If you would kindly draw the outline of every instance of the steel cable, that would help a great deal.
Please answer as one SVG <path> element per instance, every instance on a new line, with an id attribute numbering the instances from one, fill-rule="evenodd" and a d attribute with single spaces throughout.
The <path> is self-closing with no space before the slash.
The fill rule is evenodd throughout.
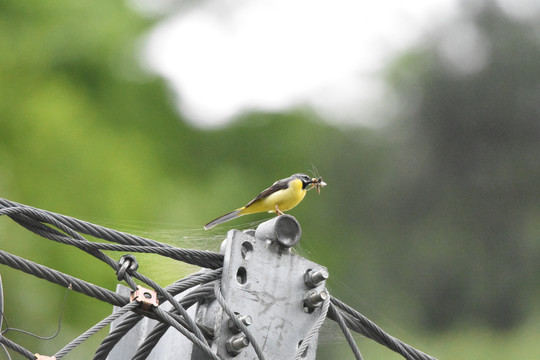
<path id="1" fill-rule="evenodd" d="M 206 273 L 194 274 L 164 289 L 145 276 L 133 270 L 128 270 L 123 279 L 133 288 L 137 287 L 131 276 L 148 284 L 156 290 L 160 299 L 169 301 L 174 309 L 169 313 L 158 307 L 145 315 L 162 321 L 147 337 L 133 358 L 139 360 L 149 353 L 167 328 L 171 326 L 179 331 L 213 359 L 219 359 L 211 350 L 199 328 L 183 307 L 193 305 L 197 300 L 198 294 L 211 295 L 208 286 L 202 286 L 178 302 L 172 296 L 194 286 L 215 280 L 220 277 L 223 264 L 223 255 L 215 252 L 176 248 L 170 245 L 104 227 L 63 215 L 24 205 L 4 199 L 0 199 L 0 215 L 6 215 L 23 227 L 45 238 L 77 247 L 104 262 L 118 272 L 120 265 L 101 250 L 132 252 L 154 253 L 191 264 L 216 270 Z M 357 359 L 363 359 L 347 327 L 385 346 L 410 360 L 437 360 L 389 335 L 371 321 L 354 309 L 333 297 L 323 303 L 321 316 L 311 329 L 296 353 L 295 358 L 302 354 L 318 331 L 326 316 L 338 323 Z M 39 264 L 0 250 L 0 263 L 79 292 L 119 307 L 125 306 L 125 313 L 131 309 L 126 298 L 116 293 Z M 93 359 L 104 359 L 117 341 L 144 317 L 140 314 L 134 313 L 129 315 L 104 339 Z M 246 326 L 240 322 L 224 301 L 219 280 L 213 288 L 213 293 L 225 312 L 244 333 L 251 343 L 259 359 L 264 359 L 261 349 Z M 59 358 L 106 324 L 118 312 L 114 313 L 65 346 L 59 353 Z M 0 344 L 16 351 L 31 359 L 34 355 L 0 334 Z M 86 240 L 81 234 L 118 243 L 116 244 L 100 243 Z"/>
<path id="2" fill-rule="evenodd" d="M 339 311 L 334 304 L 330 302 L 329 310 L 328 314 L 329 318 L 334 318 L 338 324 L 344 335 L 354 355 L 356 360 L 363 360 L 361 353 L 357 345 L 344 320 Z"/>
<path id="3" fill-rule="evenodd" d="M 63 224 L 58 228 L 69 229 L 67 233 L 71 234 L 75 231 L 101 239 L 116 242 L 124 245 L 145 246 L 157 248 L 165 248 L 172 249 L 176 254 L 177 260 L 183 261 L 187 263 L 204 267 L 218 268 L 223 265 L 223 255 L 215 252 L 198 250 L 184 249 L 176 250 L 174 246 L 123 232 L 111 229 L 67 216 L 21 204 L 4 199 L 0 199 L 0 215 L 2 215 L 1 210 L 9 212 L 9 216 L 13 219 L 17 212 L 23 213 L 27 216 L 31 215 L 38 219 L 53 219 L 56 224 Z M 57 235 L 62 233 L 56 232 Z"/>
<path id="4" fill-rule="evenodd" d="M 365 336 L 398 353 L 409 360 L 436 360 L 436 359 L 418 350 L 396 338 L 391 336 L 370 320 L 360 313 L 346 304 L 331 296 L 331 301 L 342 313 L 343 318 L 349 328 L 360 333 Z"/>
<path id="5" fill-rule="evenodd" d="M 216 360 L 220 360 L 218 356 L 213 352 L 206 342 L 202 341 L 192 333 L 188 331 L 182 326 L 178 322 L 171 314 L 162 310 L 159 307 L 154 309 L 154 313 L 156 314 L 158 320 L 164 322 L 173 327 L 185 336 L 211 358 Z"/>
<path id="6" fill-rule="evenodd" d="M 243 324 L 232 310 L 226 303 L 221 291 L 221 282 L 217 280 L 214 290 L 216 299 L 229 317 L 234 323 L 244 334 L 249 340 L 259 360 L 264 360 L 265 358 L 261 348 L 258 343 L 255 339 L 253 335 L 247 327 L 247 326 Z"/>
<path id="7" fill-rule="evenodd" d="M 215 268 L 221 267 L 223 263 L 223 255 L 218 253 L 208 251 L 185 249 L 180 249 L 173 246 L 130 234 L 107 228 L 81 220 L 9 201 L 5 199 L 0 199 L 0 215 L 7 215 L 24 227 L 40 235 L 58 241 L 66 241 L 57 237 L 62 236 L 66 236 L 60 232 L 41 223 L 41 221 L 49 223 L 60 229 L 70 236 L 76 239 L 87 242 L 88 241 L 75 232 L 80 232 L 101 239 L 116 242 L 123 245 L 139 246 L 148 248 L 145 252 L 152 252 L 149 248 L 160 249 L 169 249 L 167 250 L 156 250 L 155 253 L 175 258 L 177 260 L 202 267 Z M 75 242 L 70 244 L 77 246 Z"/>
<path id="8" fill-rule="evenodd" d="M 86 340 L 97 332 L 102 329 L 113 321 L 126 313 L 135 309 L 135 308 L 140 305 L 136 302 L 132 302 L 117 310 L 112 314 L 105 318 L 72 341 L 54 355 L 57 360 L 61 359 L 66 355 L 72 350 Z"/>
<path id="9" fill-rule="evenodd" d="M 141 320 L 144 319 L 142 315 L 133 313 L 129 315 L 107 335 L 98 348 L 94 356 L 94 360 L 98 360 L 105 359 L 118 341 Z M 221 269 L 204 272 L 194 273 L 185 278 L 178 281 L 166 287 L 165 290 L 169 292 L 174 296 L 192 287 L 212 281 L 218 278 L 221 274 Z M 189 295 L 196 296 L 198 292 L 194 291 L 193 294 L 190 294 L 179 301 L 187 307 L 191 305 L 185 304 L 185 302 L 190 300 Z M 160 302 L 164 299 L 158 293 L 158 298 Z"/>
<path id="10" fill-rule="evenodd" d="M 171 294 L 156 283 L 147 277 L 135 271 L 129 271 L 134 277 L 144 282 L 149 285 L 159 294 L 167 300 L 186 321 L 189 326 L 186 329 L 192 331 L 197 337 L 200 341 L 207 345 L 208 344 L 201 331 L 195 323 L 195 322 L 189 315 L 180 302 L 174 299 L 174 298 Z"/>
<path id="11" fill-rule="evenodd" d="M 0 264 L 8 265 L 13 268 L 57 284 L 67 288 L 71 286 L 73 290 L 116 306 L 123 306 L 129 302 L 127 299 L 116 293 L 102 287 L 68 275 L 61 272 L 33 262 L 1 250 L 0 251 Z"/>
<path id="12" fill-rule="evenodd" d="M 93 360 L 102 360 L 106 359 L 109 354 L 117 343 L 141 320 L 145 317 L 144 316 L 136 313 L 133 313 L 129 315 L 109 333 L 101 343 L 94 355 Z"/>
<path id="13" fill-rule="evenodd" d="M 133 360 L 142 360 L 146 358 L 161 338 L 170 327 L 164 323 L 160 323 L 155 326 L 146 337 L 144 341 L 140 345 L 132 359 Z M 182 301 L 186 310 L 202 298 L 208 299 L 213 297 L 214 293 L 214 284 L 209 283 L 201 286 L 199 288 L 183 297 Z M 175 309 L 172 309 L 173 314 Z"/>
<path id="14" fill-rule="evenodd" d="M 0 333 L 0 344 L 1 344 L 13 350 L 22 355 L 28 359 L 36 360 L 35 359 L 35 357 L 33 353 L 21 346 L 16 343 L 5 337 L 4 337 L 2 333 Z"/>
<path id="15" fill-rule="evenodd" d="M 292 360 L 299 360 L 304 357 L 304 353 L 315 336 L 318 334 L 319 330 L 323 323 L 327 315 L 330 303 L 330 299 L 328 298 L 324 300 L 324 301 L 321 307 L 321 312 L 319 317 L 308 333 L 306 337 L 303 339 L 302 343 L 298 348 Z"/>

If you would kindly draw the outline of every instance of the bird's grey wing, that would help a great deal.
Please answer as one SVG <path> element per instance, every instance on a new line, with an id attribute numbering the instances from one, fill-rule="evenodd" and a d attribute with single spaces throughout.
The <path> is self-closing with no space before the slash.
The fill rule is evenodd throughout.
<path id="1" fill-rule="evenodd" d="M 289 178 L 285 178 L 287 179 L 282 179 L 277 181 L 272 185 L 268 188 L 263 191 L 247 204 L 245 206 L 246 208 L 250 206 L 255 202 L 272 194 L 280 190 L 288 188 L 288 184 L 291 179 Z"/>

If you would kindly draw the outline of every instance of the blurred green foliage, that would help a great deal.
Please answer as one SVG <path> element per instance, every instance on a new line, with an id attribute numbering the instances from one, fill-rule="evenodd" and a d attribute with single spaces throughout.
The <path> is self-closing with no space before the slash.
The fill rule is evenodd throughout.
<path id="1" fill-rule="evenodd" d="M 493 344 L 503 342 L 496 331 L 516 329 L 502 353 L 513 355 L 519 348 L 538 355 L 538 344 L 520 332 L 524 323 L 529 324 L 540 297 L 538 278 L 540 267 L 540 41 L 534 24 L 509 19 L 491 5 L 469 10 L 464 17 L 481 31 L 489 43 L 490 55 L 485 67 L 473 73 L 458 74 L 447 65 L 438 50 L 444 35 L 454 30 L 452 23 L 427 39 L 423 45 L 396 58 L 386 75 L 395 92 L 398 110 L 389 125 L 381 129 L 331 126 L 308 109 L 294 109 L 285 113 L 248 113 L 223 130 L 200 130 L 187 125 L 174 110 L 163 82 L 139 69 L 135 56 L 139 38 L 153 24 L 119 2 L 96 1 L 91 2 L 4 0 L 0 8 L 0 197 L 114 227 L 139 224 L 134 230 L 162 236 L 161 223 L 174 230 L 167 240 L 178 246 L 218 248 L 226 227 L 206 232 L 200 230 L 205 222 L 246 202 L 273 181 L 296 172 L 307 172 L 315 166 L 328 185 L 318 197 L 312 192 L 293 213 L 303 226 L 303 241 L 298 252 L 330 268 L 329 290 L 410 344 L 446 359 L 466 356 L 455 348 L 481 347 L 473 358 L 494 359 Z M 7 317 L 10 325 L 44 335 L 53 334 L 64 294 L 61 288 L 2 267 Z M 0 248 L 112 289 L 117 281 L 108 267 L 72 249 L 40 239 L 2 217 L 0 224 Z M 35 352 L 52 353 L 110 312 L 110 307 L 77 294 L 69 294 L 60 336 L 52 341 L 36 341 L 18 333 L 9 336 Z M 165 284 L 194 270 L 143 256 L 141 271 Z M 95 338 L 72 355 L 87 358 L 100 340 Z M 230 224 L 237 228 L 268 215 L 247 216 Z M 474 332 L 460 334 L 460 328 L 484 330 L 481 336 Z M 432 334 L 412 337 L 409 332 L 419 330 Z"/>

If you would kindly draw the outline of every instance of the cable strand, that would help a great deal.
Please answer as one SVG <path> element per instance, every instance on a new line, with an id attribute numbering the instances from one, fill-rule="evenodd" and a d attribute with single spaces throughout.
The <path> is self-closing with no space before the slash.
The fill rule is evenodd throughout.
<path id="1" fill-rule="evenodd" d="M 305 352 L 315 336 L 318 334 L 319 330 L 323 323 L 327 315 L 330 303 L 330 299 L 328 298 L 324 300 L 324 301 L 321 307 L 320 313 L 319 317 L 306 336 L 303 340 L 301 345 L 298 348 L 292 360 L 300 360 L 304 353 Z"/>
<path id="2" fill-rule="evenodd" d="M 67 288 L 71 285 L 73 290 L 94 298 L 101 300 L 113 305 L 122 306 L 129 302 L 127 299 L 116 293 L 102 287 L 68 275 L 61 272 L 33 262 L 1 250 L 0 251 L 0 264 L 7 265 L 13 268 L 57 284 Z"/>
<path id="3" fill-rule="evenodd" d="M 354 355 L 356 360 L 363 360 L 363 358 L 358 347 L 343 318 L 337 308 L 333 303 L 330 303 L 328 315 L 329 318 L 334 318 L 338 324 L 344 335 Z"/>
<path id="4" fill-rule="evenodd" d="M 102 329 L 113 321 L 126 313 L 135 309 L 139 304 L 135 302 L 132 302 L 117 310 L 112 314 L 108 316 L 79 336 L 68 344 L 54 355 L 56 358 L 58 360 L 62 358 L 79 345 L 97 332 Z"/>
<path id="5" fill-rule="evenodd" d="M 222 293 L 220 280 L 224 258 L 222 254 L 212 252 L 178 248 L 152 240 L 107 228 L 67 216 L 21 204 L 0 198 L 0 215 L 6 215 L 18 224 L 32 232 L 48 239 L 76 247 L 102 261 L 118 272 L 121 265 L 101 251 L 117 251 L 151 253 L 214 270 L 193 274 L 163 289 L 152 280 L 136 271 L 128 269 L 123 278 L 133 290 L 137 286 L 133 279 L 137 279 L 151 286 L 158 294 L 159 301 L 169 301 L 173 308 L 168 312 L 159 307 L 153 308 L 153 311 L 142 314 L 137 312 L 125 297 L 109 290 L 1 250 L 0 251 L 0 263 L 108 303 L 121 308 L 78 337 L 58 352 L 58 360 L 87 338 L 122 314 L 131 310 L 136 312 L 126 316 L 122 322 L 106 337 L 94 355 L 94 359 L 105 359 L 114 345 L 134 326 L 145 316 L 159 320 L 160 324 L 149 334 L 133 358 L 139 360 L 148 354 L 167 328 L 172 326 L 189 339 L 212 359 L 220 359 L 212 351 L 200 329 L 188 314 L 185 307 L 190 307 L 199 300 L 198 296 L 211 296 L 212 292 L 222 308 L 250 341 L 258 358 L 263 360 L 264 356 L 260 347 L 247 327 L 239 321 L 225 301 Z M 323 304 L 320 317 L 310 330 L 294 356 L 298 359 L 318 332 L 326 316 L 338 323 L 357 360 L 363 359 L 349 330 L 350 329 L 389 348 L 409 360 L 436 360 L 436 359 L 393 337 L 357 311 L 334 297 L 330 297 Z M 33 360 L 34 355 L 5 337 L 3 333 L 0 333 L 0 344 L 4 350 L 9 348 Z M 200 284 L 201 286 L 178 301 L 174 299 L 175 295 Z M 116 243 L 112 244 L 89 241 L 82 234 Z"/>
<path id="6" fill-rule="evenodd" d="M 334 297 L 330 296 L 330 300 L 342 313 L 343 318 L 349 328 L 360 333 L 365 336 L 398 353 L 409 360 L 436 360 L 436 359 L 418 350 L 396 338 L 388 334 L 377 325 L 354 309 Z"/>
<path id="7" fill-rule="evenodd" d="M 28 350 L 7 338 L 3 336 L 4 335 L 0 333 L 0 344 L 1 344 L 6 347 L 15 351 L 28 359 L 30 359 L 35 360 L 35 356 Z"/>
<path id="8" fill-rule="evenodd" d="M 249 339 L 250 343 L 254 350 L 259 360 L 264 360 L 265 358 L 261 348 L 251 332 L 238 318 L 227 304 L 222 294 L 221 287 L 221 282 L 217 280 L 214 290 L 216 298 L 219 303 L 223 309 L 236 326 L 241 329 L 245 336 Z"/>

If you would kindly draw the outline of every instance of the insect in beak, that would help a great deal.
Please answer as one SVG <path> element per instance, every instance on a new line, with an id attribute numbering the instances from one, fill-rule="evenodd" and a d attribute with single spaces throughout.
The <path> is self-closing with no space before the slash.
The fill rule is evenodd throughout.
<path id="1" fill-rule="evenodd" d="M 322 179 L 322 177 L 317 177 L 319 178 L 312 178 L 311 183 L 311 187 L 307 190 L 310 190 L 314 188 L 316 188 L 318 194 L 320 194 L 320 189 L 325 186 L 327 185 Z"/>

